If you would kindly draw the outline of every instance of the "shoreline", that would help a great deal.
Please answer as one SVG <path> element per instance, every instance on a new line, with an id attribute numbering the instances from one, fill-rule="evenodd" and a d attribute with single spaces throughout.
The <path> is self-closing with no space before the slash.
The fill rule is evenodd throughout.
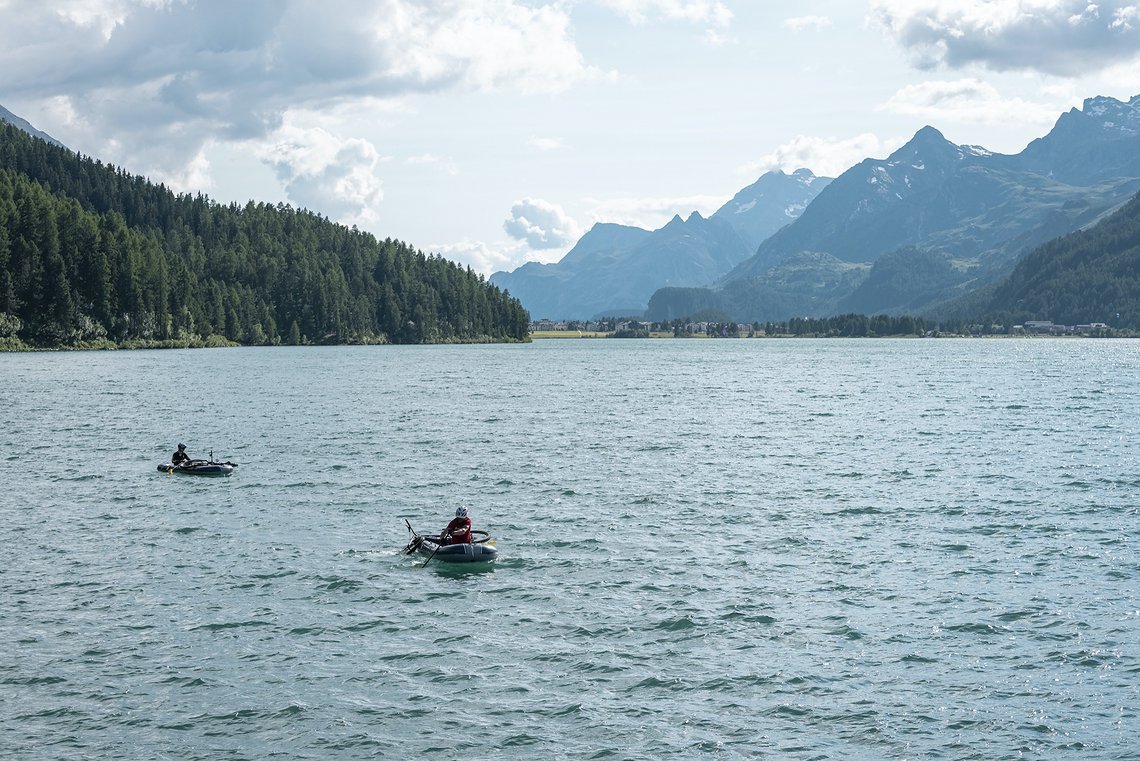
<path id="1" fill-rule="evenodd" d="M 524 344 L 539 341 L 554 341 L 612 339 L 621 341 L 652 340 L 706 341 L 743 340 L 778 341 L 797 340 L 1062 340 L 1123 340 L 1140 338 L 1140 332 L 1119 332 L 1109 335 L 1070 334 L 1066 335 L 1034 334 L 969 334 L 947 333 L 932 335 L 899 334 L 876 336 L 849 336 L 810 334 L 785 334 L 742 336 L 718 336 L 698 335 L 676 336 L 664 333 L 653 333 L 648 336 L 615 338 L 614 333 L 557 331 L 539 331 L 531 334 L 525 341 L 494 341 L 488 340 L 454 341 L 414 344 L 360 343 L 296 344 L 243 344 L 232 342 L 131 342 L 124 344 L 105 343 L 51 346 L 15 345 L 0 345 L 0 354 L 93 351 L 151 351 L 193 349 L 288 348 L 319 347 L 476 345 L 481 344 Z"/>
<path id="2" fill-rule="evenodd" d="M 664 333 L 655 333 L 637 338 L 621 338 L 617 340 L 765 340 L 820 339 L 862 340 L 877 339 L 912 340 L 976 339 L 1059 340 L 1092 339 L 1096 340 L 1140 338 L 1140 333 L 1129 331 L 1120 331 L 1110 335 L 1021 333 L 1015 334 L 983 334 L 939 333 L 935 335 L 898 334 L 875 336 L 854 336 L 811 334 L 783 334 L 740 336 L 712 336 L 701 334 L 680 336 Z M 546 340 L 605 339 L 614 338 L 614 333 L 561 331 L 537 331 L 530 334 L 534 341 Z"/>

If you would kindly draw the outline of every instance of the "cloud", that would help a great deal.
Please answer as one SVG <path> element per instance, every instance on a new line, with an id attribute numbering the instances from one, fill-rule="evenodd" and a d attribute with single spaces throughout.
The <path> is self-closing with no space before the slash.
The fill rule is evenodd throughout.
<path id="1" fill-rule="evenodd" d="M 804 16 L 785 19 L 783 26 L 794 32 L 798 32 L 807 29 L 819 30 L 831 26 L 832 22 L 830 18 L 825 16 Z"/>
<path id="2" fill-rule="evenodd" d="M 1102 92 L 1112 92 L 1119 98 L 1127 99 L 1136 94 L 1137 82 L 1140 82 L 1140 59 L 1110 67 L 1104 71 L 1100 78 L 1105 84 L 1105 88 Z M 1080 102 L 1080 98 L 1074 93 L 1070 93 L 1065 102 Z"/>
<path id="3" fill-rule="evenodd" d="M 558 91 L 599 73 L 587 67 L 573 39 L 568 12 L 559 1 L 536 5 L 526 0 L 377 0 L 368 4 L 341 0 L 318 4 L 299 0 L 249 0 L 239 3 L 174 0 L 62 0 L 58 3 L 0 2 L 0 71 L 4 72 L 5 97 L 48 112 L 48 102 L 64 100 L 63 109 L 79 116 L 63 130 L 51 127 L 65 143 L 146 173 L 175 172 L 196 159 L 208 141 L 260 140 L 281 128 L 287 111 L 329 111 L 359 99 L 395 100 L 418 92 L 508 89 L 525 93 Z M 147 144 L 164 146 L 141 155 L 139 148 Z"/>
<path id="4" fill-rule="evenodd" d="M 530 146 L 540 151 L 552 151 L 557 150 L 563 147 L 562 139 L 533 136 L 527 141 Z"/>
<path id="5" fill-rule="evenodd" d="M 459 170 L 458 166 L 452 158 L 440 157 L 430 153 L 420 154 L 421 155 L 410 156 L 405 159 L 404 163 L 410 166 L 434 166 L 438 167 L 447 174 L 454 176 L 459 174 Z"/>
<path id="6" fill-rule="evenodd" d="M 1140 19 L 1140 7 L 1132 5 L 1118 9 L 1114 12 L 1112 21 L 1110 25 L 1111 29 L 1122 32 L 1132 32 Z"/>
<path id="7" fill-rule="evenodd" d="M 606 222 L 655 230 L 667 224 L 676 214 L 686 218 L 695 210 L 707 217 L 714 212 L 728 200 L 728 196 L 695 195 L 682 197 L 657 197 L 594 199 L 584 199 L 590 206 L 589 214 L 593 222 Z"/>
<path id="8" fill-rule="evenodd" d="M 733 14 L 721 0 L 600 0 L 601 4 L 609 7 L 625 16 L 635 23 L 643 23 L 656 18 L 661 18 L 666 20 L 709 24 L 722 27 L 729 25 L 733 18 Z"/>
<path id="9" fill-rule="evenodd" d="M 960 68 L 975 64 L 997 71 L 1030 70 L 1061 76 L 1076 76 L 1140 58 L 1140 13 L 1137 2 L 1073 0 L 873 0 L 871 15 L 893 40 L 908 51 L 914 65 L 923 70 L 942 66 Z"/>
<path id="10" fill-rule="evenodd" d="M 336 221 L 348 224 L 366 224 L 377 219 L 377 207 L 383 198 L 382 183 L 375 170 L 382 159 L 372 144 L 362 139 L 339 137 L 321 128 L 303 128 L 287 124 L 276 132 L 273 140 L 259 150 L 261 159 L 271 165 L 292 203 L 327 215 Z"/>
<path id="11" fill-rule="evenodd" d="M 758 160 L 744 165 L 738 170 L 741 174 L 751 177 L 770 171 L 778 170 L 790 172 L 800 168 L 809 168 L 818 176 L 835 177 L 866 158 L 878 155 L 887 155 L 906 142 L 902 138 L 884 141 L 869 132 L 846 139 L 828 138 L 800 135 Z"/>
<path id="12" fill-rule="evenodd" d="M 993 85 L 977 79 L 969 78 L 955 81 L 933 81 L 904 87 L 878 109 L 910 116 L 916 116 L 931 124 L 949 121 L 994 125 L 1013 123 L 1051 125 L 1055 122 L 1060 111 L 1056 106 L 1030 102 L 1019 98 L 1004 98 Z"/>
<path id="13" fill-rule="evenodd" d="M 535 255 L 525 243 L 520 242 L 512 243 L 494 244 L 468 239 L 464 239 L 457 242 L 445 244 L 433 244 L 426 249 L 454 262 L 469 266 L 474 270 L 487 276 L 499 271 L 511 271 L 528 261 L 540 261 L 547 263 L 559 260 L 563 256 L 564 250 L 552 255 Z"/>
<path id="14" fill-rule="evenodd" d="M 526 241 L 531 248 L 540 250 L 560 248 L 571 244 L 580 237 L 580 231 L 576 223 L 559 206 L 540 199 L 528 199 L 517 202 L 511 209 L 511 216 L 503 224 L 504 229 L 513 239 Z"/>
<path id="15" fill-rule="evenodd" d="M 735 44 L 739 42 L 738 38 L 732 35 L 726 35 L 719 30 L 711 27 L 706 29 L 701 37 L 701 42 L 710 47 L 722 47 L 731 44 Z"/>

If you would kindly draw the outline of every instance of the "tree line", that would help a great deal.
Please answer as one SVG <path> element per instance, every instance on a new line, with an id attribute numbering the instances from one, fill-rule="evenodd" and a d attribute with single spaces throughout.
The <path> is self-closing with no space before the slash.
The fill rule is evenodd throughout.
<path id="1" fill-rule="evenodd" d="M 47 346 L 357 343 L 417 343 L 527 340 L 529 316 L 519 302 L 470 269 L 389 238 L 384 240 L 284 204 L 219 204 L 200 194 L 175 194 L 162 185 L 42 141 L 0 120 L 0 347 Z"/>

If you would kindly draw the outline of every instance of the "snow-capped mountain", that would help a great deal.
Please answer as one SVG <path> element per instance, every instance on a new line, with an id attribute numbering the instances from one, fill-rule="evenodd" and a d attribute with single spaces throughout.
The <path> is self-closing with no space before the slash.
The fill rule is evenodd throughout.
<path id="1" fill-rule="evenodd" d="M 1098 97 L 1085 100 L 1081 110 L 1073 109 L 1062 115 L 1051 132 L 1046 136 L 1030 143 L 1018 157 L 1025 168 L 1045 174 L 1062 183 L 1084 186 L 1115 178 L 1140 176 L 1140 150 L 1136 149 L 1140 141 L 1140 94 L 1125 102 L 1108 97 Z"/>
<path id="2" fill-rule="evenodd" d="M 775 231 L 797 219 L 815 197 L 832 181 L 828 178 L 818 177 L 808 169 L 801 168 L 789 175 L 777 170 L 765 173 L 754 183 L 738 192 L 732 199 L 713 214 L 711 218 L 723 220 L 733 227 L 745 242 L 753 251 Z"/>
<path id="3" fill-rule="evenodd" d="M 783 319 L 785 304 L 801 305 L 797 295 L 773 280 L 776 267 L 806 252 L 830 257 L 832 262 L 868 264 L 866 279 L 849 293 L 831 292 L 832 303 L 811 302 L 819 310 L 876 312 L 913 311 L 1006 276 L 1020 256 L 1041 243 L 1090 224 L 1125 202 L 1140 189 L 1140 99 L 1139 95 L 1126 103 L 1110 98 L 1093 98 L 1060 117 L 1054 129 L 1016 155 L 995 154 L 977 146 L 954 145 L 933 127 L 924 127 L 906 144 L 885 159 L 867 159 L 843 174 L 824 189 L 799 218 L 764 241 L 755 255 L 726 275 L 714 290 L 726 296 L 720 308 L 740 319 Z M 654 296 L 656 312 L 673 315 L 685 309 L 677 300 L 708 305 L 711 297 L 678 292 Z M 830 260 L 816 257 L 812 267 Z"/>

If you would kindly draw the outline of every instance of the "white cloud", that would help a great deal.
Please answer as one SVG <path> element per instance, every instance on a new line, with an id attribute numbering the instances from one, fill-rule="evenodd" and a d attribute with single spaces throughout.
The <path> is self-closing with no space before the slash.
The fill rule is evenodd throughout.
<path id="1" fill-rule="evenodd" d="M 589 198 L 584 201 L 590 205 L 589 214 L 592 221 L 620 224 L 650 230 L 658 229 L 666 224 L 677 214 L 686 219 L 694 210 L 706 217 L 714 212 L 728 200 L 727 196 L 694 195 L 683 197 L 632 197 L 601 199 Z"/>
<path id="2" fill-rule="evenodd" d="M 149 175 L 147 179 L 166 184 L 172 191 L 190 193 L 207 191 L 211 189 L 213 184 L 210 173 L 210 165 L 205 148 L 197 153 L 189 162 L 172 172 L 159 170 Z"/>
<path id="3" fill-rule="evenodd" d="M 297 0 L 232 3 L 173 0 L 62 0 L 56 4 L 0 0 L 0 71 L 4 72 L 5 97 L 43 113 L 62 108 L 77 117 L 64 128 L 43 125 L 73 147 L 148 174 L 185 174 L 207 143 L 264 139 L 282 125 L 285 111 L 328 112 L 360 99 L 389 100 L 424 92 L 505 89 L 525 93 L 558 91 L 599 73 L 586 66 L 571 34 L 569 12 L 559 1 L 536 5 L 528 0 L 377 0 L 368 4 L 341 0 L 318 4 Z"/>
<path id="4" fill-rule="evenodd" d="M 407 157 L 403 162 L 410 166 L 434 166 L 438 167 L 448 174 L 454 176 L 459 174 L 459 170 L 458 166 L 452 158 L 440 157 L 430 153 L 426 153 Z"/>
<path id="5" fill-rule="evenodd" d="M 511 209 L 511 216 L 503 223 L 503 228 L 513 239 L 526 241 L 531 248 L 539 250 L 561 248 L 571 244 L 580 237 L 580 228 L 564 211 L 561 206 L 539 199 L 528 199 L 517 202 Z"/>
<path id="6" fill-rule="evenodd" d="M 131 4 L 128 0 L 59 0 L 53 3 L 53 8 L 56 14 L 78 25 L 97 28 L 105 39 L 109 39 L 115 28 L 124 21 Z"/>
<path id="7" fill-rule="evenodd" d="M 743 175 L 754 177 L 765 172 L 777 170 L 791 172 L 801 168 L 809 168 L 818 176 L 835 177 L 866 158 L 887 155 L 906 142 L 900 138 L 885 141 L 870 133 L 864 133 L 848 139 L 829 138 L 801 135 L 782 145 L 768 155 L 740 167 L 739 172 Z"/>
<path id="8" fill-rule="evenodd" d="M 401 6 L 413 23 L 408 25 L 389 24 L 382 18 L 375 27 L 383 42 L 398 51 L 405 62 L 394 69 L 407 68 L 414 77 L 443 81 L 457 80 L 481 89 L 507 87 L 526 92 L 556 92 L 583 78 L 598 74 L 587 68 L 571 36 L 569 15 L 557 5 L 529 6 L 515 0 L 436 0 L 427 3 L 408 0 L 387 0 L 387 4 Z"/>
<path id="9" fill-rule="evenodd" d="M 563 148 L 562 139 L 556 138 L 533 136 L 528 141 L 530 146 L 540 151 L 553 151 Z"/>
<path id="10" fill-rule="evenodd" d="M 339 137 L 321 128 L 304 128 L 287 123 L 275 133 L 273 141 L 259 148 L 260 158 L 273 167 L 289 198 L 294 204 L 329 216 L 340 223 L 365 225 L 377 219 L 377 207 L 383 198 L 382 183 L 375 171 L 382 159 L 372 144 L 362 139 Z"/>
<path id="11" fill-rule="evenodd" d="M 449 260 L 470 266 L 475 271 L 488 276 L 498 271 L 512 271 L 528 261 L 540 261 L 546 263 L 557 261 L 565 254 L 565 248 L 556 254 L 548 252 L 536 255 L 524 242 L 489 244 L 482 241 L 465 239 L 452 243 L 430 245 L 425 249 L 439 254 Z"/>
<path id="12" fill-rule="evenodd" d="M 804 16 L 785 19 L 783 26 L 795 32 L 797 32 L 807 29 L 819 30 L 831 26 L 832 22 L 830 18 L 825 16 Z"/>
<path id="13" fill-rule="evenodd" d="M 952 121 L 967 123 L 998 125 L 1011 123 L 1030 124 L 1049 126 L 1055 122 L 1059 113 L 1057 106 L 1031 102 L 1018 98 L 1003 97 L 993 85 L 977 79 L 969 78 L 953 81 L 933 81 L 904 87 L 878 108 L 882 110 L 910 116 L 916 116 L 931 124 Z"/>
<path id="14" fill-rule="evenodd" d="M 1088 0 L 872 0 L 872 16 L 895 41 L 909 52 L 914 64 L 924 70 L 942 65 L 958 68 L 976 64 L 995 70 L 1032 70 L 1060 76 L 1075 76 L 1140 58 L 1140 30 L 1136 30 L 1137 3 L 1106 0 L 1093 3 Z"/>
<path id="15" fill-rule="evenodd" d="M 643 23 L 656 18 L 694 23 L 704 23 L 722 27 L 730 24 L 734 16 L 722 0 L 600 0 L 601 3 L 619 12 L 635 23 Z"/>
<path id="16" fill-rule="evenodd" d="M 1112 94 L 1119 98 L 1126 100 L 1136 94 L 1137 84 L 1140 80 L 1140 59 L 1134 61 L 1110 67 L 1102 73 L 1101 79 L 1105 84 L 1100 94 Z M 1081 96 L 1074 92 L 1067 94 L 1066 102 L 1080 103 Z"/>
<path id="17" fill-rule="evenodd" d="M 719 30 L 711 27 L 705 30 L 701 38 L 701 42 L 710 47 L 721 47 L 739 42 L 738 38 L 732 35 L 726 35 Z"/>
<path id="18" fill-rule="evenodd" d="M 1132 5 L 1118 9 L 1114 12 L 1110 28 L 1116 31 L 1123 32 L 1132 32 L 1138 20 L 1140 20 L 1140 7 Z"/>
<path id="19" fill-rule="evenodd" d="M 1099 8 L 1096 4 L 1090 3 L 1083 9 L 1077 9 L 1080 11 L 1075 13 L 1068 18 L 1069 24 L 1075 26 L 1095 22 L 1099 17 Z"/>

